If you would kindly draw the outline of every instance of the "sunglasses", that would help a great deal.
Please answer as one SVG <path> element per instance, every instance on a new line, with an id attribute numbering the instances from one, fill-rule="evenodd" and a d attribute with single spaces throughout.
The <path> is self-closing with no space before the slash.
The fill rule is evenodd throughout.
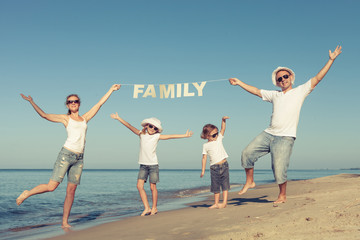
<path id="1" fill-rule="evenodd" d="M 212 135 L 209 135 L 213 138 L 214 138 L 218 135 L 218 132 Z"/>
<path id="2" fill-rule="evenodd" d="M 283 76 L 278 78 L 277 81 L 278 82 L 282 82 L 283 78 L 286 79 L 290 78 L 289 77 L 289 75 L 283 75 Z"/>
<path id="3" fill-rule="evenodd" d="M 158 131 L 158 128 L 150 124 L 148 124 L 149 129 L 150 128 L 154 128 L 155 131 Z"/>
<path id="4" fill-rule="evenodd" d="M 81 102 L 78 100 L 69 100 L 65 103 L 70 104 L 75 103 L 76 104 Z"/>

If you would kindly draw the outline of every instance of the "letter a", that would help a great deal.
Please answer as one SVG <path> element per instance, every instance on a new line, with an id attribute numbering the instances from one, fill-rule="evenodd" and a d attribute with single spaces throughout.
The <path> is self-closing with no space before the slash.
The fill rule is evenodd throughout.
<path id="1" fill-rule="evenodd" d="M 151 96 L 154 98 L 156 98 L 156 95 L 154 85 L 150 84 L 150 86 L 149 84 L 143 96 L 143 98 L 145 98 L 150 95 Z"/>

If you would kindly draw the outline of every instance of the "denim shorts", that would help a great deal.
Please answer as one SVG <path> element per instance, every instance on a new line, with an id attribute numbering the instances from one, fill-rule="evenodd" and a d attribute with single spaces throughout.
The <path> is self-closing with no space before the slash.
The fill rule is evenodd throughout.
<path id="1" fill-rule="evenodd" d="M 149 178 L 150 183 L 158 183 L 159 181 L 159 165 L 146 165 L 140 164 L 140 167 L 138 175 L 138 179 L 144 180 L 146 183 L 148 176 Z"/>
<path id="2" fill-rule="evenodd" d="M 243 150 L 242 155 L 242 166 L 245 168 L 253 168 L 256 161 L 261 157 L 267 154 L 267 153 L 271 153 L 272 168 L 275 180 L 276 180 L 277 184 L 281 184 L 287 182 L 287 172 L 293 147 L 295 141 L 295 137 L 281 136 L 275 136 L 264 131 L 260 134 Z"/>
<path id="3" fill-rule="evenodd" d="M 83 168 L 83 154 L 77 154 L 68 150 L 64 148 L 62 148 L 58 155 L 57 161 L 55 162 L 52 175 L 50 179 L 51 180 L 61 183 L 63 180 L 66 173 L 67 173 L 68 178 L 68 182 L 71 183 L 78 185 L 80 184 L 80 180 Z"/>
<path id="4" fill-rule="evenodd" d="M 226 191 L 230 189 L 229 176 L 229 166 L 227 161 L 223 162 L 225 163 L 219 164 L 215 164 L 211 166 L 210 165 L 211 179 L 211 192 L 216 193 L 220 193 L 221 188 L 223 190 L 221 191 Z"/>

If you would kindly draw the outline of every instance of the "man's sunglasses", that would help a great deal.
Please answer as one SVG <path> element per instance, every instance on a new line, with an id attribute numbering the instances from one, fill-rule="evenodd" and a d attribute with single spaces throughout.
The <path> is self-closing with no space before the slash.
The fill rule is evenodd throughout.
<path id="1" fill-rule="evenodd" d="M 289 75 L 283 75 L 283 76 L 278 78 L 277 81 L 278 82 L 282 82 L 283 78 L 286 79 L 290 78 L 289 77 Z"/>
<path id="2" fill-rule="evenodd" d="M 78 100 L 69 100 L 65 103 L 70 104 L 75 103 L 76 104 L 81 102 Z"/>
<path id="3" fill-rule="evenodd" d="M 158 128 L 150 124 L 148 124 L 149 129 L 150 128 L 154 128 L 155 131 L 158 131 Z"/>

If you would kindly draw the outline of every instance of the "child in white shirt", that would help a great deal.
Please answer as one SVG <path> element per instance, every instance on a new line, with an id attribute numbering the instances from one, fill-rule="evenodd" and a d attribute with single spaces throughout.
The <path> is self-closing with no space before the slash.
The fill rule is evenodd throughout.
<path id="1" fill-rule="evenodd" d="M 228 190 L 230 189 L 229 176 L 229 166 L 227 160 L 228 156 L 223 146 L 222 140 L 223 138 L 226 126 L 226 119 L 230 119 L 225 115 L 222 119 L 221 128 L 220 133 L 217 127 L 211 124 L 206 124 L 203 128 L 201 136 L 202 139 L 206 139 L 209 141 L 203 145 L 202 171 L 200 177 L 204 176 L 206 166 L 207 156 L 209 156 L 210 161 L 211 183 L 211 192 L 213 192 L 215 201 L 214 205 L 210 206 L 209 209 L 225 208 L 227 204 L 228 194 Z M 219 204 L 221 188 L 223 193 L 223 203 Z"/>
<path id="2" fill-rule="evenodd" d="M 156 152 L 157 145 L 159 140 L 163 140 L 181 138 L 186 138 L 191 137 L 193 133 L 188 130 L 185 134 L 175 135 L 161 135 L 162 130 L 161 122 L 156 118 L 151 118 L 145 119 L 140 123 L 143 128 L 141 131 L 134 127 L 130 124 L 118 116 L 118 113 L 114 114 L 111 114 L 111 118 L 118 120 L 120 122 L 134 133 L 140 137 L 140 143 L 139 162 L 140 166 L 137 183 L 137 187 L 142 201 L 144 205 L 144 210 L 141 215 L 142 216 L 153 215 L 157 214 L 157 206 L 158 194 L 156 186 L 156 183 L 159 182 L 159 170 L 158 161 L 157 157 Z M 144 185 L 149 176 L 150 188 L 152 193 L 152 197 L 153 205 L 151 209 L 144 189 Z"/>

